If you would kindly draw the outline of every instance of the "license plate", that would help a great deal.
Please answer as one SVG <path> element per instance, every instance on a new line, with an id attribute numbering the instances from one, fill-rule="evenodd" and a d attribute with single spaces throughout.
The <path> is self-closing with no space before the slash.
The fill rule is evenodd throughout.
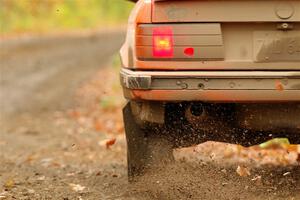
<path id="1" fill-rule="evenodd" d="M 255 31 L 254 34 L 254 62 L 277 62 L 300 61 L 300 31 Z"/>

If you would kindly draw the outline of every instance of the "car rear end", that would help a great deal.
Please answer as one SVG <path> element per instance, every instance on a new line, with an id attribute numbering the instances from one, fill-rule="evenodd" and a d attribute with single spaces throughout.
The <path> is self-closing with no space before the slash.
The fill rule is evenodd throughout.
<path id="1" fill-rule="evenodd" d="M 245 0 L 233 1 L 160 1 L 148 2 L 151 6 L 150 21 L 136 23 L 132 28 L 135 32 L 129 37 L 133 37 L 130 47 L 131 54 L 129 58 L 130 62 L 124 63 L 123 77 L 135 77 L 137 73 L 141 76 L 145 76 L 144 81 L 148 83 L 139 89 L 128 85 L 129 81 L 123 79 L 125 88 L 132 89 L 126 92 L 126 97 L 135 99 L 158 100 L 167 100 L 241 101 L 300 101 L 299 71 L 300 67 L 300 1 L 288 1 L 280 2 L 272 0 L 263 1 L 255 0 L 249 1 Z M 166 90 L 161 96 L 161 90 Z M 179 97 L 173 93 L 180 93 Z"/>
<path id="2" fill-rule="evenodd" d="M 138 118 L 144 121 L 165 124 L 175 110 L 184 117 L 176 116 L 184 123 L 191 124 L 193 130 L 198 129 L 203 132 L 208 129 L 211 137 L 206 138 L 217 140 L 223 134 L 212 134 L 213 130 L 222 130 L 230 135 L 238 129 L 242 131 L 241 135 L 250 130 L 268 132 L 262 139 L 275 137 L 274 131 L 281 136 L 287 136 L 288 132 L 292 132 L 292 138 L 299 139 L 300 119 L 300 1 L 292 0 L 281 1 L 275 0 L 187 0 L 183 1 L 169 0 L 143 0 L 138 2 L 129 21 L 129 27 L 126 41 L 121 50 L 122 65 L 121 80 L 125 97 L 130 100 L 136 109 Z M 241 143 L 241 140 L 228 136 L 225 141 Z M 246 140 L 250 144 L 259 142 L 260 140 L 250 142 L 248 137 L 244 137 L 243 145 Z M 254 134 L 249 139 L 259 136 Z"/>

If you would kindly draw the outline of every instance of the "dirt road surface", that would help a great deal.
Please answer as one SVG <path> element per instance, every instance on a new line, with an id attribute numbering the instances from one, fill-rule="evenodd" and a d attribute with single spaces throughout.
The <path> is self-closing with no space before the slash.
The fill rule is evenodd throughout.
<path id="1" fill-rule="evenodd" d="M 162 168 L 157 167 L 156 173 L 150 172 L 136 183 L 128 184 L 126 170 L 126 146 L 121 118 L 121 109 L 125 102 L 122 98 L 121 90 L 118 85 L 117 64 L 115 55 L 124 38 L 123 34 L 117 31 L 110 32 L 26 38 L 7 41 L 1 41 L 0 45 L 0 102 L 1 115 L 0 124 L 0 199 L 53 199 L 57 200 L 116 199 L 134 199 L 138 200 L 151 199 L 212 199 L 229 200 L 233 199 L 266 200 L 270 199 L 295 200 L 300 199 L 300 169 L 294 154 L 281 150 L 282 156 L 273 162 L 284 162 L 284 166 L 268 166 L 252 168 L 248 167 L 247 155 L 243 154 L 245 162 L 241 163 L 233 161 L 225 165 L 222 161 L 233 157 L 234 152 L 230 146 L 222 144 L 207 144 L 196 149 L 203 156 L 193 155 L 196 151 L 185 150 L 177 152 L 176 164 Z M 218 162 L 207 162 L 207 158 L 218 157 L 218 153 L 222 155 Z M 188 155 L 197 159 L 190 159 Z"/>

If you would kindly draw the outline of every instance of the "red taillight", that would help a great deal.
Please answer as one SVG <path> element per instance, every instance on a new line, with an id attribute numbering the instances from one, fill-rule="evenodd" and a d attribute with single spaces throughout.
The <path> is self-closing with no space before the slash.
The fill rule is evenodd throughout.
<path id="1" fill-rule="evenodd" d="M 153 57 L 164 58 L 171 58 L 174 56 L 173 39 L 173 32 L 172 27 L 155 27 L 157 28 L 153 28 Z"/>

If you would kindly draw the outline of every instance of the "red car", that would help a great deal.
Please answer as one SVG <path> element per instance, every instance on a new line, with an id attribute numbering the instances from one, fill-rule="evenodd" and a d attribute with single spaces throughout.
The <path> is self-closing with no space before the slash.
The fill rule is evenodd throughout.
<path id="1" fill-rule="evenodd" d="M 126 41 L 121 50 L 122 69 L 120 73 L 124 96 L 128 99 L 128 103 L 124 110 L 124 118 L 128 147 L 128 168 L 130 177 L 143 173 L 147 167 L 153 167 L 158 163 L 172 161 L 172 148 L 192 145 L 210 140 L 236 143 L 244 145 L 252 145 L 276 137 L 287 137 L 293 142 L 300 142 L 300 1 L 292 0 L 281 1 L 273 0 L 226 0 L 222 1 L 216 0 L 205 1 L 201 0 L 139 0 L 130 16 Z"/>

